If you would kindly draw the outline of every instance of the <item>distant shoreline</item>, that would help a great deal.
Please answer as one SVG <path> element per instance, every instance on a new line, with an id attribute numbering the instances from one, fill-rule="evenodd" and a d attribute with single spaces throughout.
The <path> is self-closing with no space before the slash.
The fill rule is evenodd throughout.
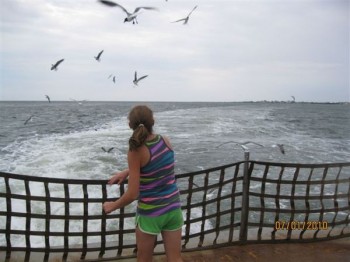
<path id="1" fill-rule="evenodd" d="M 262 103 L 271 104 L 269 103 L 276 104 L 340 104 L 349 105 L 350 103 L 350 102 L 318 102 L 300 101 L 296 102 L 292 101 L 270 101 L 266 100 L 256 101 L 118 101 L 96 100 L 87 100 L 83 102 L 85 103 L 90 102 L 99 102 L 114 103 L 112 102 L 119 103 L 214 103 L 220 104 L 237 103 Z M 8 103 L 6 102 L 39 102 L 48 103 L 47 100 L 0 100 L 0 104 L 2 102 Z M 76 101 L 66 100 L 55 100 L 50 102 L 68 102 L 73 103 Z"/>

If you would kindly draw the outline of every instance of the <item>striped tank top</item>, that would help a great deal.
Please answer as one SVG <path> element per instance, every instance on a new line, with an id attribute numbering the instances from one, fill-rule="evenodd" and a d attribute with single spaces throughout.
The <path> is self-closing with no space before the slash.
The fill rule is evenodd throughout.
<path id="1" fill-rule="evenodd" d="M 139 195 L 137 211 L 138 215 L 150 216 L 151 217 L 159 216 L 180 207 L 180 199 L 179 190 L 176 184 L 174 169 L 174 151 L 169 148 L 162 137 L 163 136 L 157 135 L 155 139 L 146 142 L 145 144 L 150 153 L 150 160 L 145 166 L 141 168 L 140 177 Z"/>

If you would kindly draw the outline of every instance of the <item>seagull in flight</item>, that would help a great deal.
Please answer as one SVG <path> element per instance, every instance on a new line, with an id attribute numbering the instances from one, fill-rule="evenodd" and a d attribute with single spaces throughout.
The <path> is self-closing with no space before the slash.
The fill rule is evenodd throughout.
<path id="1" fill-rule="evenodd" d="M 25 120 L 24 125 L 25 125 L 30 121 L 32 120 L 33 115 L 32 115 L 27 119 Z"/>
<path id="2" fill-rule="evenodd" d="M 188 23 L 189 19 L 189 18 L 192 13 L 197 7 L 197 4 L 192 10 L 187 16 L 188 17 L 186 17 L 182 19 L 177 20 L 171 23 L 181 22 L 179 21 L 184 21 L 183 24 L 184 25 L 186 25 Z"/>
<path id="3" fill-rule="evenodd" d="M 238 142 L 234 141 L 231 141 L 223 143 L 216 147 L 218 148 L 226 144 L 233 143 L 237 145 L 241 146 L 242 149 L 246 151 L 249 149 L 246 145 L 249 144 L 253 144 L 258 146 L 263 147 L 263 145 L 256 143 L 252 141 Z"/>
<path id="4" fill-rule="evenodd" d="M 63 59 L 60 60 L 56 62 L 56 63 L 51 66 L 51 70 L 53 70 L 57 71 L 58 68 L 57 68 L 59 64 L 63 62 L 65 60 Z"/>
<path id="5" fill-rule="evenodd" d="M 216 147 L 218 148 L 226 144 L 233 143 L 237 145 L 240 145 L 242 149 L 246 151 L 250 149 L 245 145 L 249 144 L 253 144 L 256 145 L 260 147 L 264 147 L 263 145 L 256 143 L 252 141 L 248 141 L 242 142 L 243 143 L 232 141 L 227 142 L 223 143 Z M 271 146 L 274 147 L 272 148 L 278 147 L 279 151 L 283 154 L 285 154 L 284 144 L 275 144 Z"/>
<path id="6" fill-rule="evenodd" d="M 47 95 L 44 96 L 47 98 L 47 99 L 50 104 L 51 102 L 50 97 Z"/>
<path id="7" fill-rule="evenodd" d="M 135 73 L 133 83 L 137 86 L 138 86 L 138 82 L 143 79 L 147 77 L 149 75 L 145 75 L 139 78 L 137 78 L 137 71 L 135 71 Z"/>
<path id="8" fill-rule="evenodd" d="M 100 51 L 96 57 L 93 57 L 97 60 L 96 61 L 100 62 L 100 58 L 104 50 L 103 50 L 101 51 Z"/>
<path id="9" fill-rule="evenodd" d="M 115 148 L 113 147 L 112 147 L 108 149 L 107 149 L 103 147 L 100 148 L 104 151 L 104 152 L 109 153 Z"/>
<path id="10" fill-rule="evenodd" d="M 116 76 L 112 74 L 110 74 L 108 78 L 109 79 L 113 76 L 112 80 L 115 84 L 116 80 Z"/>
<path id="11" fill-rule="evenodd" d="M 272 145 L 272 147 L 278 147 L 278 148 L 282 154 L 286 154 L 285 153 L 284 145 L 282 144 L 275 144 L 277 145 Z"/>
<path id="12" fill-rule="evenodd" d="M 137 17 L 137 16 L 140 12 L 141 9 L 150 10 L 157 10 L 157 8 L 153 7 L 136 7 L 133 13 L 129 12 L 122 6 L 114 2 L 105 0 L 100 0 L 98 1 L 110 7 L 118 7 L 122 9 L 126 14 L 128 16 L 124 19 L 124 23 L 127 22 L 131 22 L 134 24 L 138 24 Z"/>

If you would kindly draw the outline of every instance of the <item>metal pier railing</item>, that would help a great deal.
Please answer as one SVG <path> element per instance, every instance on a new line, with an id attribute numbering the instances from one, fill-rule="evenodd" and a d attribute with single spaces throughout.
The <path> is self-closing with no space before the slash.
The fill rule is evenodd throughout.
<path id="1" fill-rule="evenodd" d="M 182 208 L 185 221 L 182 237 L 183 251 L 191 251 L 233 245 L 252 243 L 305 242 L 333 239 L 350 236 L 350 163 L 320 164 L 297 164 L 250 161 L 248 156 L 244 161 L 200 171 L 177 175 L 177 181 L 181 191 Z M 7 262 L 21 254 L 24 261 L 49 261 L 54 258 L 62 261 L 81 260 L 103 261 L 135 257 L 136 249 L 133 220 L 135 207 L 126 207 L 108 215 L 102 212 L 102 203 L 116 198 L 125 192 L 127 184 L 111 187 L 107 186 L 107 180 L 93 180 L 63 179 L 29 176 L 0 172 L 0 252 Z M 158 239 L 155 253 L 163 253 L 162 240 Z"/>

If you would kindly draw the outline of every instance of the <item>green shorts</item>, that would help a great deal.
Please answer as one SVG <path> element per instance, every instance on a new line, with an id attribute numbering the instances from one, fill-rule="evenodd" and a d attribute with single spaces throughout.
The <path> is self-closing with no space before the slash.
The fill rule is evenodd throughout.
<path id="1" fill-rule="evenodd" d="M 179 208 L 157 217 L 151 217 L 139 215 L 136 215 L 135 222 L 136 226 L 138 226 L 141 231 L 148 234 L 157 235 L 163 231 L 175 231 L 181 229 L 184 223 L 181 209 Z"/>

